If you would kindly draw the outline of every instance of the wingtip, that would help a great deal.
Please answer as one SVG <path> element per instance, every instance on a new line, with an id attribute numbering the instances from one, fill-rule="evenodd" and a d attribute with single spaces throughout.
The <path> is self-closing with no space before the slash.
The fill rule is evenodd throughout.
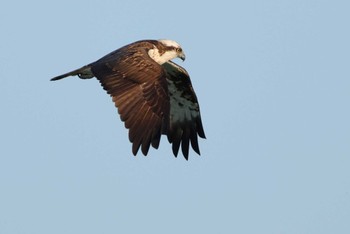
<path id="1" fill-rule="evenodd" d="M 65 75 L 61 75 L 50 79 L 50 81 L 56 81 L 64 78 L 68 76 Z"/>
<path id="2" fill-rule="evenodd" d="M 50 81 L 54 81 L 62 79 L 72 75 L 77 75 L 73 72 L 76 72 L 74 71 L 72 72 L 71 72 L 59 75 L 60 76 L 56 76 L 50 79 Z"/>

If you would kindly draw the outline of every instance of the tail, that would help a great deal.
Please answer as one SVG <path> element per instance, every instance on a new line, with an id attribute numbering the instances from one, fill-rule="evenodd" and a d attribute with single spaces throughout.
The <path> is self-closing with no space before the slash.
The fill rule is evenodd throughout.
<path id="1" fill-rule="evenodd" d="M 85 66 L 70 72 L 57 76 L 51 79 L 51 81 L 54 81 L 62 79 L 70 76 L 74 76 L 78 75 L 80 79 L 86 79 L 93 78 L 94 76 L 89 65 L 87 65 Z"/>

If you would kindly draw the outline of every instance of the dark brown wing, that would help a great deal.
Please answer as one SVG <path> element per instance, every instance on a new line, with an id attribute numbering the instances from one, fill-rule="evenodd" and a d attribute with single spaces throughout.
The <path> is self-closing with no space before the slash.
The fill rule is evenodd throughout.
<path id="1" fill-rule="evenodd" d="M 189 75 L 184 68 L 170 61 L 162 65 L 165 69 L 167 73 L 168 88 L 170 99 L 170 109 L 169 126 L 167 130 L 167 134 L 169 142 L 172 143 L 173 152 L 176 157 L 179 151 L 180 143 L 184 157 L 188 160 L 189 146 L 189 142 L 196 153 L 200 154 L 198 143 L 198 136 L 205 139 L 205 134 L 203 129 L 198 101 L 192 86 Z"/>
<path id="2" fill-rule="evenodd" d="M 129 140 L 133 143 L 132 150 L 133 154 L 136 155 L 140 147 L 144 155 L 147 155 L 151 143 L 154 148 L 158 148 L 162 131 L 167 125 L 167 121 L 169 113 L 169 102 L 166 75 L 162 67 L 149 57 L 148 50 L 153 48 L 153 44 L 147 41 L 134 43 L 113 52 L 107 55 L 94 63 L 90 64 L 93 73 L 100 82 L 104 89 L 111 95 L 121 117 L 121 120 L 125 122 L 125 127 L 129 129 Z"/>

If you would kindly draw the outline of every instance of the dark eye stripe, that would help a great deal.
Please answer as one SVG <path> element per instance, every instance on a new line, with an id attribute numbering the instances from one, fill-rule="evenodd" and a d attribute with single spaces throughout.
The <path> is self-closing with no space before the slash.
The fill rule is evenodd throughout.
<path id="1" fill-rule="evenodd" d="M 167 47 L 171 50 L 174 50 L 178 52 L 182 52 L 182 48 L 177 48 L 173 46 L 169 47 Z"/>

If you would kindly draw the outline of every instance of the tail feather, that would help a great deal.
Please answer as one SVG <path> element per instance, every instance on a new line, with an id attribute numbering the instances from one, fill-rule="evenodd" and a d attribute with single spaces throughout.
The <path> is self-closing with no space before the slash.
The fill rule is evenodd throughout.
<path id="1" fill-rule="evenodd" d="M 91 70 L 91 67 L 89 66 L 85 66 L 83 67 L 82 67 L 73 71 L 57 76 L 51 79 L 51 81 L 54 81 L 62 79 L 70 76 L 74 76 L 78 75 L 80 77 L 78 78 L 86 79 L 93 78 L 94 76 Z"/>

